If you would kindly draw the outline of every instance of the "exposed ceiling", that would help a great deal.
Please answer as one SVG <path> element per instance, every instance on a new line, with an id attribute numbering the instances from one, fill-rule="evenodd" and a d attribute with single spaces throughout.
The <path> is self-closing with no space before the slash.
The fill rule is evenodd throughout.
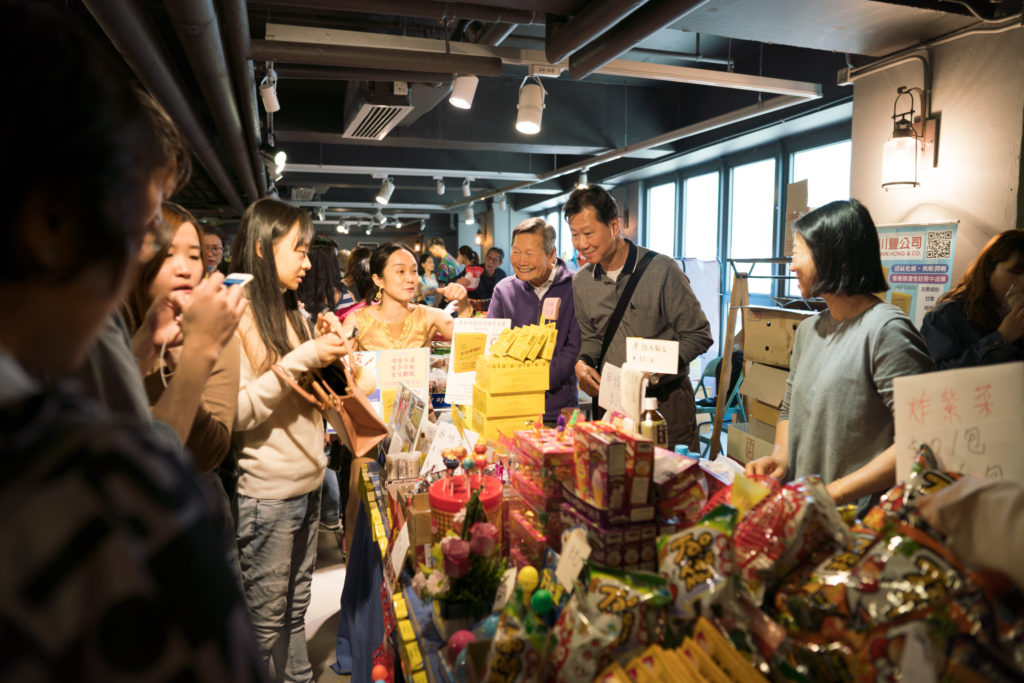
<path id="1" fill-rule="evenodd" d="M 281 197 L 326 212 L 325 229 L 344 216 L 369 216 L 379 209 L 374 199 L 385 175 L 397 186 L 383 214 L 402 217 L 407 232 L 426 216 L 442 226 L 466 204 L 461 182 L 468 176 L 477 211 L 503 191 L 513 209 L 530 210 L 569 191 L 584 167 L 591 182 L 614 177 L 642 177 L 645 168 L 664 168 L 665 160 L 782 117 L 790 118 L 850 99 L 852 90 L 835 84 L 837 71 L 967 27 L 1020 13 L 1021 0 L 890 0 L 469 0 L 455 3 L 424 0 L 179 0 L 162 3 L 151 0 L 49 0 L 107 38 L 182 127 L 198 159 L 193 180 L 178 200 L 201 215 L 231 219 L 272 184 L 258 150 L 270 134 L 289 159 L 276 187 Z M 550 73 L 541 79 L 547 94 L 540 133 L 529 136 L 514 127 L 519 88 L 531 71 Z M 380 104 L 368 125 L 399 119 L 380 139 L 356 139 L 345 135 L 363 104 Z M 457 109 L 447 102 L 455 74 L 478 74 L 479 81 L 470 110 Z M 270 61 L 277 75 L 280 110 L 269 118 L 257 93 Z M 437 194 L 437 177 L 444 178 L 445 193 Z"/>

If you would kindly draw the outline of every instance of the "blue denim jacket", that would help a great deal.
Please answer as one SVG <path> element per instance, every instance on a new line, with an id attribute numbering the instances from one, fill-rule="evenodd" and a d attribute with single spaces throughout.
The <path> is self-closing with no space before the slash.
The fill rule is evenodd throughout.
<path id="1" fill-rule="evenodd" d="M 1009 345 L 998 331 L 986 332 L 968 320 L 962 301 L 950 300 L 940 304 L 926 314 L 922 322 L 921 331 L 938 370 L 1024 360 L 1024 345 L 1021 340 Z"/>

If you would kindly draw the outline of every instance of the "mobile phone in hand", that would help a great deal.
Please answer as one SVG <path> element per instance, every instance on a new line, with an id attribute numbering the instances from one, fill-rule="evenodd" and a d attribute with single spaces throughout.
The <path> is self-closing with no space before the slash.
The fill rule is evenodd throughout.
<path id="1" fill-rule="evenodd" d="M 231 273 L 225 277 L 223 284 L 226 286 L 238 285 L 243 286 L 253 279 L 255 275 L 248 273 Z"/>

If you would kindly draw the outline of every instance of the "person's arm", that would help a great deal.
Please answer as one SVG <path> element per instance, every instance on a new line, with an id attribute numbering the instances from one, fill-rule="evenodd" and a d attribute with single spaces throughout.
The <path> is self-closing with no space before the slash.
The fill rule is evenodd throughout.
<path id="1" fill-rule="evenodd" d="M 562 345 L 556 347 L 550 366 L 550 388 L 553 390 L 561 386 L 571 377 L 575 376 L 575 366 L 580 348 L 580 330 L 576 321 L 574 303 L 571 296 L 563 297 L 561 306 L 567 310 L 559 312 L 558 322 L 563 329 L 558 330 L 562 338 Z"/>
<path id="2" fill-rule="evenodd" d="M 685 373 L 689 364 L 713 345 L 714 341 L 708 321 L 697 298 L 690 287 L 689 280 L 673 260 L 667 270 L 664 284 L 661 288 L 661 295 L 666 318 L 674 330 L 679 343 L 680 364 L 679 372 Z"/>
<path id="3" fill-rule="evenodd" d="M 837 505 L 855 501 L 862 497 L 874 494 L 891 488 L 895 483 L 897 452 L 896 444 L 892 444 L 863 466 L 851 473 L 841 477 L 828 484 L 828 491 Z"/>
<path id="4" fill-rule="evenodd" d="M 745 474 L 770 476 L 780 481 L 785 480 L 789 472 L 788 453 L 788 435 L 789 419 L 783 419 L 776 424 L 776 433 L 772 453 L 767 456 L 753 460 L 745 465 Z"/>
<path id="5" fill-rule="evenodd" d="M 588 270 L 579 272 L 573 279 L 573 295 L 575 314 L 580 333 L 580 348 L 574 368 L 580 388 L 590 396 L 595 397 L 599 395 L 600 378 L 599 369 L 594 367 L 600 354 L 602 339 L 595 327 L 591 322 L 585 296 L 581 294 L 582 287 L 577 286 L 576 277 L 592 277 L 592 273 Z"/>
<path id="6" fill-rule="evenodd" d="M 976 366 L 1014 360 L 1019 352 L 1012 344 L 1024 334 L 1024 306 L 1019 307 L 1006 316 L 998 329 L 972 342 L 971 327 L 963 312 L 962 305 L 957 302 L 950 302 L 927 313 L 922 322 L 921 332 L 938 369 L 947 369 Z"/>
<path id="7" fill-rule="evenodd" d="M 237 337 L 233 337 L 221 353 L 202 395 L 202 403 L 199 408 L 186 445 L 193 455 L 197 468 L 204 472 L 212 471 L 223 461 L 231 447 L 231 432 L 237 410 L 240 366 L 240 347 Z"/>

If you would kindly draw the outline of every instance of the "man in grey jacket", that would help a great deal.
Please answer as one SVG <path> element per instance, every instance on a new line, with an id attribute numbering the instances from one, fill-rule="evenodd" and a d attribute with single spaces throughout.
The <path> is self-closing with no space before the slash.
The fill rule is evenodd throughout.
<path id="1" fill-rule="evenodd" d="M 682 443 L 696 451 L 698 447 L 693 389 L 688 377 L 688 364 L 713 344 L 709 324 L 683 272 L 673 259 L 661 254 L 655 254 L 640 278 L 602 360 L 600 355 L 609 320 L 639 261 L 650 251 L 623 238 L 615 200 L 602 187 L 592 186 L 572 192 L 563 210 L 571 232 L 573 246 L 587 262 L 572 279 L 576 312 L 581 334 L 580 352 L 575 369 L 580 387 L 592 396 L 598 396 L 603 362 L 621 366 L 626 359 L 626 337 L 679 341 L 679 364 L 675 375 L 652 376 L 647 395 L 658 398 L 659 407 L 667 422 L 669 446 Z"/>

